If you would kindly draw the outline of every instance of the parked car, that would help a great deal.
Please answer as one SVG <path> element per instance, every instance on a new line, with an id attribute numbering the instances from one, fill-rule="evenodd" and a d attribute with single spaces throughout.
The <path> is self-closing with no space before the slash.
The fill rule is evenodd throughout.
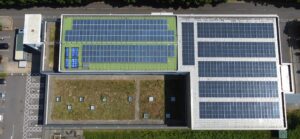
<path id="1" fill-rule="evenodd" d="M 0 91 L 0 100 L 5 100 L 5 95 L 6 97 L 5 92 Z"/>
<path id="2" fill-rule="evenodd" d="M 0 79 L 0 84 L 6 84 L 8 82 L 4 79 Z"/>
<path id="3" fill-rule="evenodd" d="M 0 43 L 0 49 L 8 49 L 9 47 L 8 43 Z"/>

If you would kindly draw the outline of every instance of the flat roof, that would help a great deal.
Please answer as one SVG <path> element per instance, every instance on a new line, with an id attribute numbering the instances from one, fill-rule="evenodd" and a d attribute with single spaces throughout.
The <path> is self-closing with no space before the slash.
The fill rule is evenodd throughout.
<path id="1" fill-rule="evenodd" d="M 159 125 L 163 124 L 165 107 L 164 82 L 164 75 L 93 75 L 82 75 L 70 74 L 68 75 L 48 75 L 46 81 L 47 84 L 45 100 L 45 118 L 44 122 L 48 125 L 55 124 L 114 124 L 118 121 L 118 124 L 159 124 Z M 142 116 L 145 111 L 151 116 L 146 121 Z M 153 96 L 155 98 L 154 103 L 149 104 L 149 96 Z M 134 102 L 137 96 L 141 102 L 137 105 Z M 95 111 L 91 111 L 88 109 L 91 105 L 95 106 Z M 72 105 L 72 111 L 67 111 L 67 105 Z M 82 96 L 85 102 L 79 102 Z M 136 93 L 137 88 L 142 88 L 137 91 L 142 93 Z M 85 115 L 78 115 L 78 113 L 85 113 Z M 152 91 L 148 89 L 152 87 Z M 130 96 L 133 100 L 129 100 Z M 135 111 L 137 107 L 139 111 Z M 79 90 L 78 86 L 81 86 Z M 58 97 L 59 101 L 56 101 Z"/>
<path id="2" fill-rule="evenodd" d="M 24 47 L 23 42 L 24 34 L 22 33 L 19 33 L 17 34 L 16 35 L 15 51 L 15 60 L 24 60 Z"/>
<path id="3" fill-rule="evenodd" d="M 42 15 L 40 14 L 25 14 L 24 31 L 24 41 L 23 39 L 24 44 L 39 44 L 41 41 L 41 31 L 42 19 Z"/>
<path id="4" fill-rule="evenodd" d="M 291 67 L 292 69 L 291 65 L 287 64 L 283 65 L 281 65 L 281 73 L 282 87 L 282 91 L 285 93 L 294 93 L 293 91 L 292 78 Z"/>
<path id="5" fill-rule="evenodd" d="M 287 128 L 285 107 L 283 94 L 281 92 L 281 78 L 279 58 L 279 53 L 280 41 L 278 30 L 278 17 L 275 15 L 190 15 L 164 16 L 138 15 L 62 15 L 62 24 L 59 68 L 61 72 L 117 72 L 124 73 L 133 71 L 155 73 L 161 73 L 168 71 L 182 73 L 190 73 L 190 121 L 191 129 L 196 130 L 275 130 Z M 165 53 L 168 57 L 167 65 L 172 67 L 171 70 L 162 65 L 144 64 L 137 64 L 141 61 L 149 60 L 147 59 L 139 59 L 137 63 L 127 62 L 120 64 L 111 56 L 108 60 L 106 55 L 112 56 L 117 55 L 128 57 L 128 54 L 118 53 L 119 49 L 122 51 L 125 46 L 129 54 L 131 47 L 138 45 L 140 46 L 157 44 L 151 41 L 146 43 L 140 40 L 135 40 L 133 44 L 128 37 L 123 38 L 123 33 L 119 34 L 109 34 L 120 25 L 129 24 L 135 22 L 139 22 L 134 28 L 139 28 L 145 21 L 148 26 L 154 23 L 167 23 L 167 31 L 174 31 L 174 41 L 158 41 L 154 39 L 159 44 L 174 46 L 174 57 Z M 94 31 L 95 26 L 100 29 L 109 30 L 109 32 Z M 148 53 L 151 49 L 139 47 L 136 49 L 146 50 Z M 172 64 L 169 63 L 169 57 L 173 58 Z M 163 36 L 155 34 L 159 39 Z M 97 62 L 97 66 L 92 64 Z M 133 54 L 139 55 L 139 52 Z M 90 64 L 84 65 L 85 62 Z"/>
<path id="6" fill-rule="evenodd" d="M 177 20 L 179 41 L 178 48 L 178 71 L 185 72 L 190 72 L 191 128 L 195 130 L 249 130 L 253 129 L 268 130 L 286 129 L 286 123 L 284 98 L 281 93 L 281 88 L 279 64 L 279 51 L 278 53 L 279 42 L 277 26 L 277 16 L 257 16 L 253 15 L 249 16 L 221 15 L 178 15 Z M 186 49 L 193 50 L 186 53 Z"/>
<path id="7" fill-rule="evenodd" d="M 60 64 L 59 68 L 61 72 L 81 72 L 118 71 L 176 71 L 177 67 L 177 55 L 176 20 L 175 16 L 158 16 L 126 15 L 62 15 L 62 21 L 61 25 L 62 29 L 61 34 L 60 59 Z"/>

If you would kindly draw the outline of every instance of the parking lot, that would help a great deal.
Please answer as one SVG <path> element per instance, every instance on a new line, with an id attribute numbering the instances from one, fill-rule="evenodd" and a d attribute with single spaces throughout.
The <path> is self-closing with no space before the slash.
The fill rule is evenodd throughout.
<path id="1" fill-rule="evenodd" d="M 1 84 L 0 86 L 0 90 L 1 92 L 5 92 L 5 97 L 1 104 L 0 109 L 0 113 L 3 114 L 3 120 L 1 123 L 1 128 L 3 129 L 3 133 L 0 137 L 4 139 L 15 138 L 22 138 L 22 133 L 18 131 L 22 131 L 23 120 L 24 104 L 25 89 L 26 83 L 26 76 L 18 75 L 16 76 L 8 76 L 6 79 L 7 83 L 5 84 Z"/>

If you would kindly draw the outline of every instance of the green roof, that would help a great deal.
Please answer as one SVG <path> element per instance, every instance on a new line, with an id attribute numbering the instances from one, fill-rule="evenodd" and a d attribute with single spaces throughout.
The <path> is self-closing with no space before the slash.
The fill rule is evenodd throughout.
<path id="1" fill-rule="evenodd" d="M 93 16 L 88 15 L 84 16 L 79 16 L 74 15 L 70 16 L 63 16 L 62 25 L 62 31 L 61 40 L 62 40 L 60 52 L 60 71 L 83 71 L 81 70 L 89 71 L 114 71 L 112 70 L 119 71 L 175 71 L 177 68 L 177 35 L 176 20 L 175 16 L 101 16 L 97 16 L 93 15 Z M 114 41 L 74 41 L 66 40 L 66 31 L 79 30 L 73 28 L 73 22 L 76 20 L 152 20 L 152 19 L 156 20 L 157 19 L 161 19 L 167 21 L 167 31 L 174 31 L 174 41 Z M 174 57 L 167 57 L 167 63 L 152 62 L 154 63 L 148 62 L 94 62 L 84 63 L 82 59 L 83 55 L 82 56 L 83 45 L 95 45 L 100 47 L 107 45 L 116 45 L 120 46 L 129 45 L 144 45 L 151 46 L 158 45 L 165 46 L 170 45 L 174 46 Z M 66 58 L 65 54 L 65 50 L 68 46 L 70 52 L 73 47 L 77 47 L 79 52 L 78 55 L 78 68 L 71 68 L 71 64 L 72 57 L 68 57 L 69 63 L 69 68 L 65 68 L 65 62 Z"/>
<path id="2" fill-rule="evenodd" d="M 15 43 L 16 47 L 16 51 L 23 51 L 24 47 L 23 42 L 23 34 L 17 34 L 16 37 L 16 45 Z"/>

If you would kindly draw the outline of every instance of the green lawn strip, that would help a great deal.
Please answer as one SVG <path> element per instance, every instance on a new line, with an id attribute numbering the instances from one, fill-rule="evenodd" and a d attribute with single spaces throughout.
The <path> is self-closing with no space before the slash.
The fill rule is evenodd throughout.
<path id="1" fill-rule="evenodd" d="M 203 131 L 181 130 L 100 130 L 96 131 L 90 130 L 86 130 L 85 129 L 84 134 L 85 139 L 139 139 L 268 139 L 272 138 L 271 136 L 271 132 L 269 131 Z"/>
<path id="2" fill-rule="evenodd" d="M 160 119 L 160 120 L 164 119 L 164 113 L 165 108 L 164 103 L 164 81 L 162 80 L 142 80 L 144 81 L 140 81 L 140 118 L 143 119 L 143 113 L 149 113 L 150 117 L 149 119 Z M 154 101 L 153 102 L 149 102 L 149 97 L 152 96 L 154 97 Z"/>
<path id="3" fill-rule="evenodd" d="M 63 44 L 65 41 L 65 34 L 66 30 L 71 30 L 72 29 L 73 19 L 74 18 L 68 17 L 64 17 L 63 20 L 63 25 L 61 31 L 62 29 L 62 35 L 61 33 L 62 40 L 61 38 Z"/>
<path id="4" fill-rule="evenodd" d="M 52 120 L 130 120 L 134 119 L 134 103 L 128 103 L 128 96 L 134 96 L 135 92 L 135 81 L 131 80 L 86 80 L 80 79 L 78 80 L 53 80 L 52 85 L 54 93 L 51 98 L 53 106 L 51 116 Z M 90 105 L 95 105 L 96 110 L 92 111 L 88 110 Z M 56 95 L 61 97 L 61 102 L 55 102 Z M 85 97 L 85 102 L 79 102 L 79 97 Z M 72 111 L 67 111 L 67 105 L 72 105 Z M 106 102 L 101 101 L 101 97 L 108 97 Z"/>
<path id="5" fill-rule="evenodd" d="M 89 64 L 90 68 L 89 70 L 117 70 L 115 71 L 122 70 L 128 70 L 135 71 L 135 70 L 139 71 L 143 70 L 148 71 L 172 71 L 176 70 L 176 63 L 173 61 L 176 61 L 175 58 L 169 58 L 169 61 L 172 61 L 168 64 L 158 63 L 91 63 Z"/>
<path id="6" fill-rule="evenodd" d="M 0 79 L 3 79 L 7 77 L 7 73 L 3 72 L 0 72 Z"/>
<path id="7" fill-rule="evenodd" d="M 277 133 L 273 137 L 271 131 L 203 131 L 181 130 L 84 130 L 84 135 L 85 139 L 96 139 L 100 138 L 111 139 L 130 139 L 134 138 L 138 139 L 142 138 L 143 139 L 267 139 L 276 138 Z M 300 139 L 300 110 L 295 110 L 287 113 L 288 127 L 287 132 L 288 130 L 288 139 Z"/>
<path id="8" fill-rule="evenodd" d="M 48 45 L 49 49 L 48 48 L 49 52 L 48 61 L 48 66 L 49 68 L 53 68 L 54 64 L 54 45 Z"/>
<path id="9" fill-rule="evenodd" d="M 55 35 L 56 31 L 56 27 L 55 23 L 50 23 L 49 27 L 50 25 L 49 30 L 50 28 L 49 35 L 49 40 L 50 42 L 54 42 L 55 41 L 55 37 L 56 33 Z"/>
<path id="10" fill-rule="evenodd" d="M 300 137 L 300 109 L 296 110 L 290 111 L 287 113 L 288 129 L 288 138 L 291 139 L 299 139 Z"/>

